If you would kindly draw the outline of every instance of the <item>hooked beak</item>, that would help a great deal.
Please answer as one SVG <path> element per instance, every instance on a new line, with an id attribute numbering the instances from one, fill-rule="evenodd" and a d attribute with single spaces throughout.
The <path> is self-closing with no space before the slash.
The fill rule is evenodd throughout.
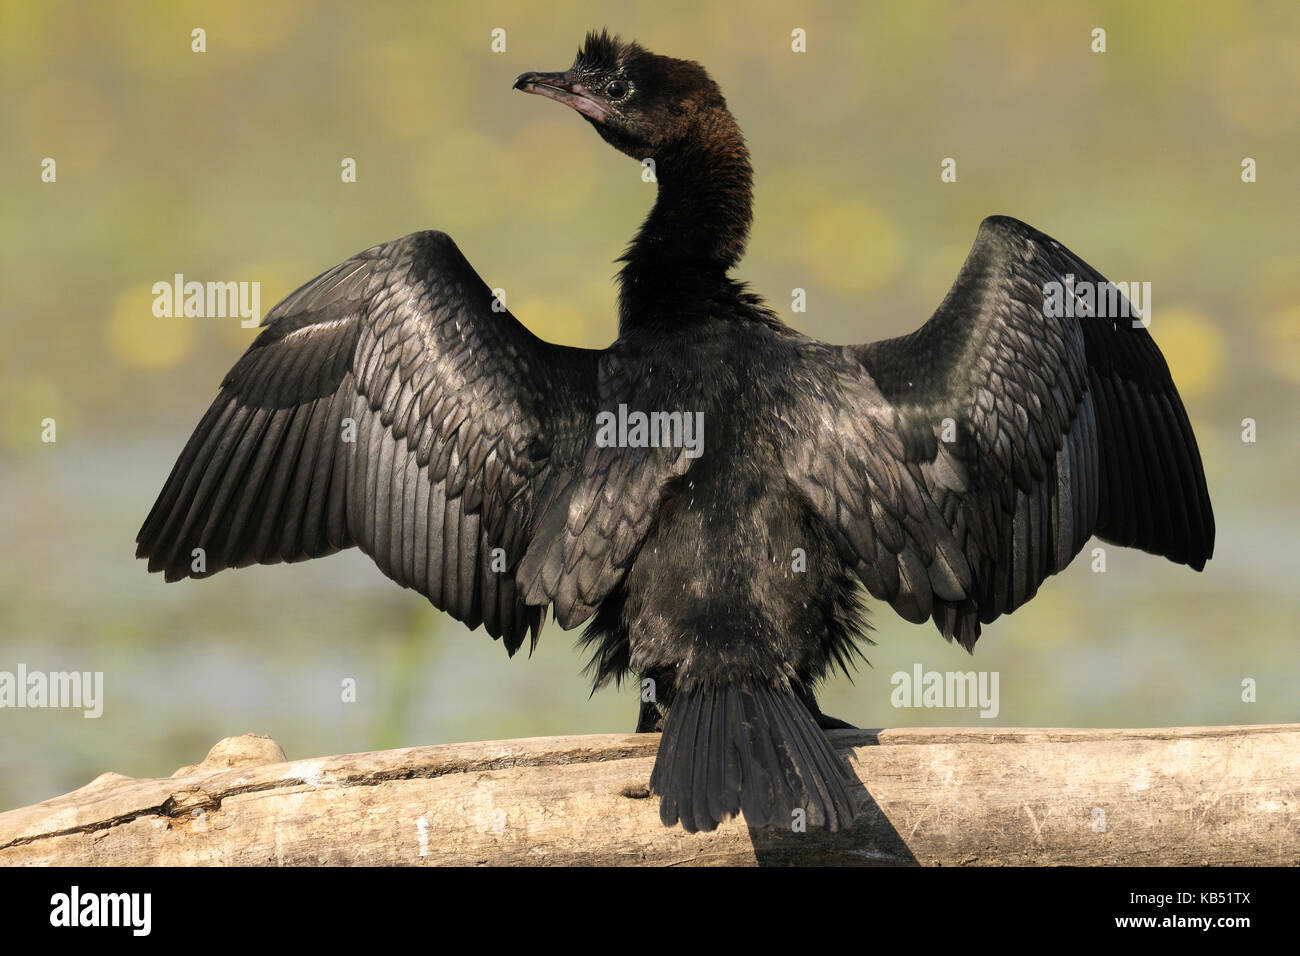
<path id="1" fill-rule="evenodd" d="M 554 72 L 550 73 L 530 72 L 519 75 L 512 87 L 528 93 L 541 95 L 566 105 L 596 123 L 604 123 L 610 114 L 607 107 L 592 96 L 580 82 L 573 80 L 567 72 Z"/>

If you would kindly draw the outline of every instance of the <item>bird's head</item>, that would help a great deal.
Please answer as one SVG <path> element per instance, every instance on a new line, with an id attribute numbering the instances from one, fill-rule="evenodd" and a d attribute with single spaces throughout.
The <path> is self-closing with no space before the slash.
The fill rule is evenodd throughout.
<path id="1" fill-rule="evenodd" d="M 685 145 L 719 119 L 731 120 L 719 87 L 698 63 L 655 55 L 633 42 L 624 42 L 604 31 L 589 33 L 572 66 L 564 72 L 529 72 L 518 76 L 513 88 L 548 97 L 569 106 L 590 122 L 607 142 L 622 152 L 637 159 L 664 158 Z"/>

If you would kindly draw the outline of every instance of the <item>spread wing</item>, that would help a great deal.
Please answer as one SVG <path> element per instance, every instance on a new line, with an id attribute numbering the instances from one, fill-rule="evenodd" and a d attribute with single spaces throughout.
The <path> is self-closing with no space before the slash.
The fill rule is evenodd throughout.
<path id="1" fill-rule="evenodd" d="M 1076 317 L 1044 305 L 1049 283 L 1073 292 L 1086 281 L 1099 290 L 1109 285 L 1099 273 L 1051 238 L 1012 218 L 985 219 L 957 280 L 931 320 L 911 335 L 847 349 L 869 374 L 873 384 L 858 392 L 858 420 L 842 424 L 848 447 L 806 465 L 837 493 L 823 493 L 822 511 L 838 530 L 843 550 L 871 592 L 914 621 L 932 617 L 944 636 L 973 648 L 981 626 L 1029 601 L 1045 578 L 1065 568 L 1093 534 L 1113 544 L 1139 548 L 1200 570 L 1213 551 L 1214 520 L 1196 440 L 1165 361 L 1145 326 L 1111 308 Z"/>
<path id="2" fill-rule="evenodd" d="M 306 560 L 358 545 L 390 578 L 427 596 L 432 603 L 473 628 L 481 623 L 513 653 L 530 629 L 535 643 L 544 608 L 527 606 L 514 575 L 534 535 L 537 518 L 580 465 L 594 428 L 598 352 L 549 344 L 537 338 L 501 307 L 449 237 L 439 232 L 421 232 L 366 250 L 309 282 L 267 313 L 263 331 L 227 376 L 217 397 L 189 440 L 138 536 L 138 554 L 169 580 L 207 576 L 229 567 Z"/>

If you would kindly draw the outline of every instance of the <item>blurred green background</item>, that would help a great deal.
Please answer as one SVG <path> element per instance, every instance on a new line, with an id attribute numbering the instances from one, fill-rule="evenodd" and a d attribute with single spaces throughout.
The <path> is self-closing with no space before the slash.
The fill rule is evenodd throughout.
<path id="1" fill-rule="evenodd" d="M 1112 279 L 1153 283 L 1153 332 L 1185 397 L 1201 446 L 1219 525 L 1216 556 L 1203 576 L 1141 553 L 1110 548 L 1105 575 L 1080 558 L 1022 611 L 987 628 L 974 658 L 876 606 L 872 667 L 826 688 L 825 710 L 861 725 L 1147 726 L 1295 721 L 1300 688 L 1295 570 L 1300 304 L 1300 5 L 1293 3 L 785 3 L 342 3 L 270 2 L 92 4 L 6 1 L 0 13 L 3 234 L 0 238 L 0 530 L 0 669 L 104 671 L 106 704 L 98 721 L 64 710 L 0 710 L 0 810 L 76 788 L 105 770 L 152 777 L 200 759 L 221 736 L 269 732 L 294 757 L 452 741 L 632 729 L 637 704 L 628 689 L 589 696 L 573 634 L 549 624 L 535 656 L 515 658 L 389 582 L 357 551 L 310 563 L 227 572 L 207 581 L 166 585 L 133 558 L 133 538 L 184 441 L 253 333 L 234 319 L 155 319 L 150 286 L 181 271 L 187 278 L 262 282 L 262 308 L 361 248 L 426 227 L 448 231 L 490 285 L 506 287 L 512 311 L 545 338 L 598 347 L 615 337 L 614 260 L 654 198 L 636 163 L 613 152 L 568 110 L 509 88 L 523 69 L 565 69 L 586 29 L 605 25 L 659 52 L 701 60 L 721 85 L 748 138 L 757 171 L 756 229 L 740 273 L 797 328 L 840 344 L 912 330 L 940 302 L 985 214 L 1010 213 L 1055 236 Z M 929 669 L 999 671 L 1002 712 L 991 722 L 968 710 L 893 709 L 889 675 L 919 662 Z M 790 314 L 792 288 L 807 289 L 808 312 Z M 939 182 L 942 158 L 957 159 L 958 182 Z M 358 183 L 340 182 L 342 158 L 357 160 Z M 1107 29 L 1107 53 L 1090 52 L 1092 28 Z M 1258 183 L 1241 182 L 1242 158 L 1258 161 Z M 43 418 L 57 419 L 57 443 L 39 440 Z M 790 52 L 793 28 L 807 30 L 807 53 Z M 1245 417 L 1258 421 L 1258 443 L 1240 441 Z M 192 28 L 205 28 L 207 53 L 191 53 Z M 1242 679 L 1258 681 L 1258 702 L 1242 703 Z M 57 160 L 57 183 L 40 181 L 43 158 Z M 343 679 L 357 679 L 357 703 L 340 701 Z M 495 27 L 506 29 L 506 53 L 490 51 Z"/>

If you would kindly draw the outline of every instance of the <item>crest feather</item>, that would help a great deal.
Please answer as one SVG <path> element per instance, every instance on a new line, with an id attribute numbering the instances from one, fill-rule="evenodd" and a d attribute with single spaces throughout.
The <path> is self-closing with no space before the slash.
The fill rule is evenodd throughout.
<path id="1" fill-rule="evenodd" d="M 622 55 L 636 44 L 625 44 L 617 35 L 611 36 L 605 28 L 598 33 L 592 30 L 587 34 L 583 46 L 578 53 L 574 65 L 581 70 L 595 72 L 612 71 L 618 64 Z"/>

